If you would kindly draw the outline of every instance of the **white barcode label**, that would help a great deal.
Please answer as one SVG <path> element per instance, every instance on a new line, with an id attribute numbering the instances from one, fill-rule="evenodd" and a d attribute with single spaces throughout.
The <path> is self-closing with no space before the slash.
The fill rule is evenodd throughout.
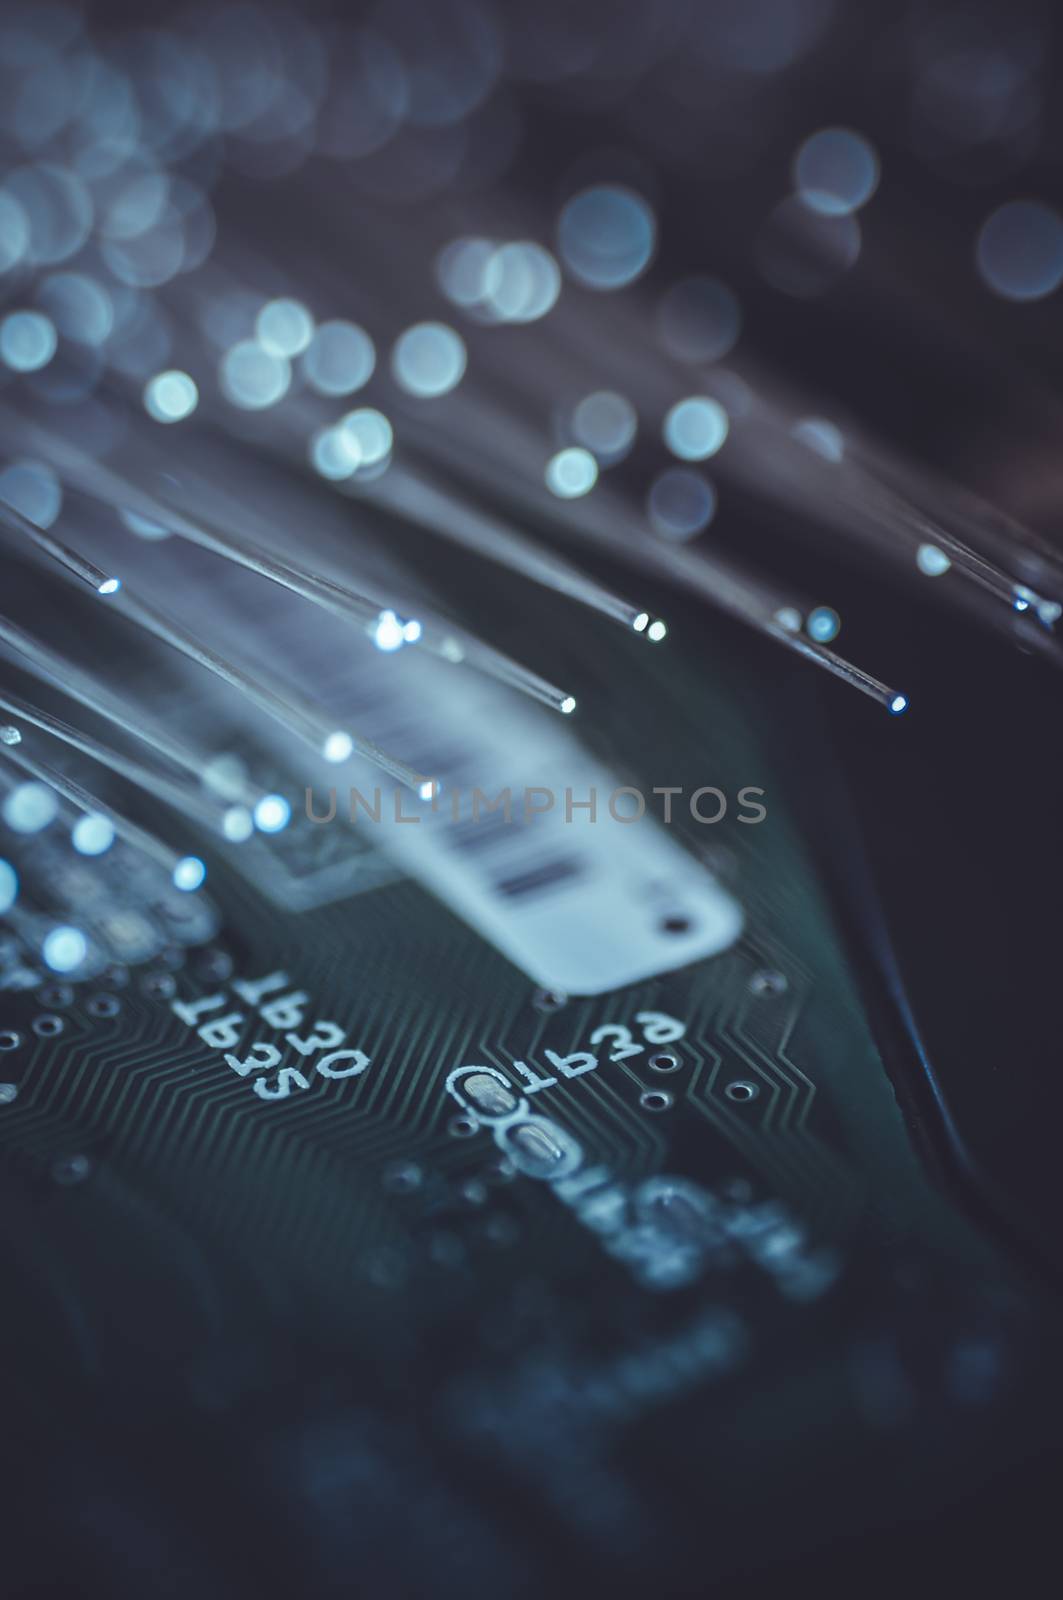
<path id="1" fill-rule="evenodd" d="M 442 785 L 434 805 L 403 794 L 402 815 L 420 817 L 417 823 L 395 821 L 392 790 L 369 765 L 358 763 L 354 785 L 371 806 L 380 789 L 380 821 L 373 821 L 359 806 L 359 826 L 542 987 L 572 994 L 600 994 L 716 954 L 732 945 L 742 929 L 742 912 L 736 900 L 648 812 L 635 823 L 615 819 L 608 802 L 622 781 L 583 749 L 570 722 L 468 671 L 448 669 L 410 651 L 402 659 L 380 658 L 359 671 L 352 716 L 363 733 Z M 597 798 L 593 820 L 585 803 L 592 794 Z"/>

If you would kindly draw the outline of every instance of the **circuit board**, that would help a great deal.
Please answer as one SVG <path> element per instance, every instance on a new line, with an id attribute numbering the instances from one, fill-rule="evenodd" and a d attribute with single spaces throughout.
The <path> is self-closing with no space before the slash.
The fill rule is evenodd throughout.
<path id="1" fill-rule="evenodd" d="M 726 794 L 755 778 L 767 815 L 757 826 L 683 824 L 684 846 L 743 907 L 743 929 L 725 952 L 597 998 L 539 989 L 448 909 L 383 859 L 355 893 L 287 914 L 222 856 L 208 855 L 211 910 L 199 927 L 168 920 L 159 885 L 130 884 L 157 942 L 143 962 L 111 962 L 77 985 L 45 979 L 4 996 L 4 1231 L 15 1277 L 3 1330 L 19 1372 L 8 1413 L 42 1475 L 25 1469 L 14 1524 L 33 1529 L 36 1504 L 69 1501 L 69 1527 L 47 1554 L 31 1540 L 29 1570 L 92 1573 L 114 1594 L 148 1581 L 159 1592 L 230 1593 L 232 1549 L 261 1580 L 344 1587 L 362 1572 L 371 1592 L 460 1594 L 473 1581 L 521 1594 L 580 1572 L 616 1588 L 691 1584 L 710 1502 L 714 1582 L 757 1572 L 758 1526 L 771 1514 L 775 1559 L 798 1559 L 844 1521 L 858 1531 L 913 1514 L 948 1480 L 950 1498 L 975 1490 L 1032 1447 L 1023 1398 L 1039 1383 L 1047 1331 L 1029 1283 L 925 1176 L 788 800 L 792 784 L 757 740 L 755 667 L 740 694 L 704 696 L 712 655 L 675 625 L 672 650 L 632 676 L 622 721 L 629 779 L 664 773 L 689 792 L 704 778 Z M 336 852 L 332 831 L 298 815 L 265 849 Z M 599 674 L 622 673 L 628 644 L 603 633 L 592 653 Z M 372 824 L 336 824 L 372 860 Z"/>

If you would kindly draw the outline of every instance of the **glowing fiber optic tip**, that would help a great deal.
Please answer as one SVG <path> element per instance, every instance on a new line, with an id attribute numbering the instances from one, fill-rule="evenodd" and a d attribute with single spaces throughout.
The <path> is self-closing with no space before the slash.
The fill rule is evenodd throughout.
<path id="1" fill-rule="evenodd" d="M 206 868 L 201 859 L 189 855 L 177 862 L 172 875 L 174 886 L 180 890 L 190 892 L 197 890 L 206 879 Z"/>
<path id="2" fill-rule="evenodd" d="M 405 641 L 403 626 L 393 610 L 385 609 L 380 614 L 372 630 L 372 636 L 375 647 L 388 654 L 399 649 Z"/>
<path id="3" fill-rule="evenodd" d="M 808 635 L 818 643 L 828 643 L 839 634 L 841 623 L 838 615 L 830 607 L 817 607 L 809 614 L 806 624 Z"/>
<path id="4" fill-rule="evenodd" d="M 232 842 L 243 842 L 252 835 L 254 828 L 253 818 L 248 808 L 241 805 L 235 805 L 228 808 L 223 816 L 222 830 L 226 839 Z"/>
<path id="5" fill-rule="evenodd" d="M 420 799 L 425 800 L 432 800 L 441 787 L 436 780 L 429 779 L 422 783 L 419 787 L 417 792 Z"/>
<path id="6" fill-rule="evenodd" d="M 341 731 L 330 734 L 324 742 L 323 751 L 324 758 L 329 762 L 338 763 L 347 759 L 353 751 L 353 741 L 349 735 Z"/>
<path id="7" fill-rule="evenodd" d="M 645 612 L 640 612 L 633 621 L 633 629 L 637 632 L 644 632 L 648 628 L 650 620 L 649 614 Z"/>
<path id="8" fill-rule="evenodd" d="M 115 831 L 109 820 L 103 816 L 91 814 L 79 818 L 72 831 L 72 842 L 76 851 L 80 854 L 88 856 L 95 856 L 103 854 L 111 847 L 115 838 Z"/>
<path id="9" fill-rule="evenodd" d="M 948 571 L 951 566 L 951 561 L 944 551 L 931 544 L 921 544 L 918 549 L 916 557 L 916 563 L 920 571 L 931 577 L 939 576 Z"/>
<path id="10" fill-rule="evenodd" d="M 908 697 L 903 694 L 898 693 L 890 700 L 888 708 L 890 714 L 895 715 L 901 714 L 908 709 L 909 703 Z"/>
<path id="11" fill-rule="evenodd" d="M 411 620 L 406 622 L 403 628 L 403 638 L 406 643 L 415 643 L 422 637 L 423 629 L 421 623 L 416 620 Z"/>
<path id="12" fill-rule="evenodd" d="M 98 592 L 100 595 L 107 596 L 114 594 L 121 588 L 121 580 L 116 577 L 110 577 L 99 585 Z"/>
<path id="13" fill-rule="evenodd" d="M 85 936 L 79 929 L 69 926 L 60 926 L 51 930 L 43 942 L 42 953 L 46 964 L 54 971 L 62 973 L 71 972 L 81 964 L 87 954 L 88 946 Z"/>
<path id="14" fill-rule="evenodd" d="M 561 702 L 559 708 L 562 714 L 570 714 L 576 709 L 576 701 L 574 697 L 570 695 L 564 698 Z"/>
<path id="15" fill-rule="evenodd" d="M 281 795 L 271 794 L 263 797 L 258 801 L 254 809 L 254 823 L 261 832 L 274 833 L 281 831 L 289 822 L 291 815 L 290 803 Z"/>
<path id="16" fill-rule="evenodd" d="M 647 631 L 647 637 L 654 642 L 660 642 L 667 636 L 667 626 L 662 620 L 658 619 L 651 624 Z"/>
<path id="17" fill-rule="evenodd" d="M 1029 601 L 1021 595 L 1016 595 L 1013 602 L 1014 609 L 1018 612 L 1025 612 L 1029 607 Z"/>

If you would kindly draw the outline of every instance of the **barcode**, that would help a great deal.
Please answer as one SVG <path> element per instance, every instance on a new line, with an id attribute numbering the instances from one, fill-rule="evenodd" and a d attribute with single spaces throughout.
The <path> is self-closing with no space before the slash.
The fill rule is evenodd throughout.
<path id="1" fill-rule="evenodd" d="M 369 736 L 386 748 L 400 750 L 411 765 L 442 783 L 442 793 L 436 813 L 422 812 L 423 822 L 451 854 L 466 859 L 466 865 L 480 877 L 485 888 L 509 901 L 524 901 L 573 883 L 590 875 L 590 859 L 571 853 L 551 855 L 536 832 L 543 818 L 525 819 L 523 812 L 523 784 L 519 776 L 508 785 L 512 797 L 508 806 L 497 799 L 501 789 L 488 793 L 481 788 L 488 767 L 497 765 L 497 751 L 485 742 L 475 748 L 471 740 L 444 744 L 438 720 L 410 714 L 409 704 L 399 705 L 397 687 L 388 662 L 382 662 L 371 675 L 375 682 L 375 699 L 365 707 L 362 725 Z M 461 814 L 456 820 L 450 811 L 449 797 L 461 790 Z M 487 797 L 472 811 L 472 790 L 478 788 Z M 536 781 L 542 784 L 545 775 L 538 771 Z"/>
<path id="2" fill-rule="evenodd" d="M 522 898 L 539 893 L 561 882 L 583 876 L 585 870 L 582 861 L 569 857 L 542 864 L 538 867 L 519 876 L 494 880 L 494 889 L 509 899 Z"/>

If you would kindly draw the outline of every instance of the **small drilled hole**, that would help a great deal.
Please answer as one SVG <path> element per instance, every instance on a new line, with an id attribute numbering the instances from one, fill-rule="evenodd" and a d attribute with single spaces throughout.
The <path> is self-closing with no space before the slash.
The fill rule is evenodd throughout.
<path id="1" fill-rule="evenodd" d="M 142 986 L 143 992 L 150 997 L 166 999 L 172 997 L 176 991 L 176 983 L 173 977 L 168 973 L 153 973 L 148 975 L 143 979 Z"/>
<path id="2" fill-rule="evenodd" d="M 645 1110 L 657 1113 L 668 1110 L 673 1105 L 673 1096 L 665 1090 L 650 1090 L 644 1092 L 640 1097 L 640 1104 Z"/>
<path id="3" fill-rule="evenodd" d="M 97 1018 L 108 1018 L 116 1016 L 121 1011 L 121 1004 L 115 996 L 106 994 L 101 994 L 93 997 L 88 1001 L 86 1008 L 90 1015 Z"/>
<path id="4" fill-rule="evenodd" d="M 64 1028 L 63 1019 L 56 1015 L 46 1014 L 35 1019 L 32 1026 L 35 1033 L 40 1037 L 53 1037 L 61 1033 Z"/>
<path id="5" fill-rule="evenodd" d="M 11 1030 L 0 1031 L 0 1050 L 8 1051 L 16 1049 L 21 1044 L 21 1038 L 19 1034 Z"/>
<path id="6" fill-rule="evenodd" d="M 765 969 L 754 973 L 749 982 L 750 991 L 754 994 L 762 997 L 780 995 L 788 989 L 788 982 L 784 974 L 774 970 Z"/>
<path id="7" fill-rule="evenodd" d="M 92 1165 L 90 1159 L 81 1153 L 56 1160 L 52 1165 L 51 1174 L 53 1181 L 64 1187 L 78 1184 L 86 1180 L 92 1172 Z"/>
<path id="8" fill-rule="evenodd" d="M 448 1132 L 453 1136 L 459 1138 L 468 1138 L 477 1132 L 477 1123 L 467 1116 L 459 1115 L 452 1118 L 448 1124 Z"/>
<path id="9" fill-rule="evenodd" d="M 681 1064 L 679 1057 L 670 1051 L 661 1051 L 649 1056 L 649 1065 L 651 1069 L 659 1073 L 670 1073 L 678 1070 Z"/>
<path id="10" fill-rule="evenodd" d="M 70 1005 L 74 997 L 74 990 L 68 985 L 53 984 L 46 986 L 38 991 L 38 999 L 41 1005 L 50 1009 L 56 1009 Z"/>
<path id="11" fill-rule="evenodd" d="M 211 950 L 203 953 L 198 965 L 200 977 L 209 982 L 225 982 L 233 973 L 233 960 L 225 950 Z"/>
<path id="12" fill-rule="evenodd" d="M 537 1010 L 545 1012 L 555 1012 L 563 1008 L 567 1001 L 567 996 L 563 991 L 540 989 L 533 995 L 532 1004 Z"/>
<path id="13" fill-rule="evenodd" d="M 693 924 L 690 918 L 681 914 L 673 914 L 662 919 L 659 926 L 663 932 L 677 936 L 691 931 Z"/>
<path id="14" fill-rule="evenodd" d="M 517 1242 L 520 1231 L 515 1219 L 503 1214 L 499 1214 L 489 1218 L 482 1229 L 483 1237 L 494 1246 L 507 1247 Z"/>
<path id="15" fill-rule="evenodd" d="M 382 1181 L 385 1188 L 391 1193 L 402 1194 L 413 1192 L 421 1186 L 423 1176 L 420 1168 L 411 1162 L 389 1168 L 383 1175 Z"/>
<path id="16" fill-rule="evenodd" d="M 737 1103 L 746 1103 L 756 1098 L 759 1092 L 758 1086 L 746 1080 L 737 1080 L 728 1084 L 724 1090 L 726 1097 Z"/>

